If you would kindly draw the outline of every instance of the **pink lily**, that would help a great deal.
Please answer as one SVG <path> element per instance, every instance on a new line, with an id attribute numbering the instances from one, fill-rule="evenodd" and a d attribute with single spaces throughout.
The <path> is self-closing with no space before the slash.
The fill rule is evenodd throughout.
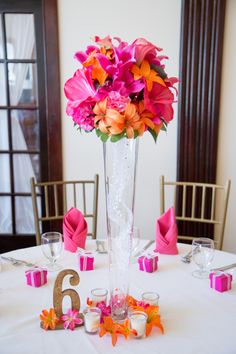
<path id="1" fill-rule="evenodd" d="M 154 83 L 152 89 L 149 93 L 145 88 L 144 95 L 144 101 L 146 109 L 147 109 L 154 114 L 153 122 L 156 124 L 161 124 L 162 120 L 163 119 L 167 124 L 173 119 L 173 115 L 174 113 L 172 105 L 174 101 L 174 96 L 173 94 L 168 87 L 164 87 L 158 83 Z"/>
<path id="2" fill-rule="evenodd" d="M 74 330 L 75 326 L 83 323 L 83 321 L 82 319 L 78 317 L 79 312 L 80 311 L 76 310 L 69 309 L 66 314 L 61 316 L 61 319 L 64 323 L 64 328 L 67 329 Z"/>
<path id="3" fill-rule="evenodd" d="M 138 65 L 140 65 L 142 61 L 146 58 L 148 61 L 147 55 L 152 55 L 150 56 L 156 57 L 156 51 L 161 51 L 162 49 L 154 45 L 150 42 L 143 38 L 139 38 L 135 40 L 132 45 L 134 46 L 135 50 L 135 58 L 137 62 Z"/>

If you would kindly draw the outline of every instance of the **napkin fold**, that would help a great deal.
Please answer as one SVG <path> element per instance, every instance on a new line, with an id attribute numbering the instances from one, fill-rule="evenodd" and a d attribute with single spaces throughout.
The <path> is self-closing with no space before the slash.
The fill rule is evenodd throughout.
<path id="1" fill-rule="evenodd" d="M 160 253 L 163 254 L 174 255 L 178 254 L 177 243 L 178 230 L 177 227 L 175 217 L 174 209 L 175 208 L 171 207 L 163 214 L 157 219 L 156 234 L 156 247 L 155 251 Z"/>
<path id="2" fill-rule="evenodd" d="M 79 210 L 75 208 L 71 208 L 65 215 L 63 219 L 63 227 L 64 245 L 64 249 L 69 251 L 72 252 L 76 252 L 78 247 L 83 248 L 84 250 L 85 246 L 87 233 L 87 223 L 83 215 Z"/>

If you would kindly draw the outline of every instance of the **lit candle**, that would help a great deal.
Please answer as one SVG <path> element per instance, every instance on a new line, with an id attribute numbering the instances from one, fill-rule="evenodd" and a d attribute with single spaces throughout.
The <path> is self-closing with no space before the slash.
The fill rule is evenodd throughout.
<path id="1" fill-rule="evenodd" d="M 84 321 L 85 331 L 90 334 L 95 333 L 98 331 L 100 322 L 101 314 L 101 310 L 98 308 L 94 307 L 90 307 L 90 308 L 85 309 L 84 314 Z"/>
<path id="2" fill-rule="evenodd" d="M 159 295 L 157 293 L 153 292 L 146 292 L 142 294 L 142 301 L 146 304 L 153 306 L 158 306 L 159 300 Z"/>
<path id="3" fill-rule="evenodd" d="M 133 311 L 129 316 L 131 327 L 131 328 L 136 330 L 137 331 L 137 335 L 136 338 L 141 338 L 145 335 L 146 329 L 147 315 L 145 312 L 139 311 Z"/>
<path id="4" fill-rule="evenodd" d="M 91 297 L 93 305 L 94 306 L 95 306 L 100 302 L 105 302 L 106 305 L 107 300 L 107 296 L 108 292 L 107 289 L 101 288 L 96 288 L 91 290 Z"/>

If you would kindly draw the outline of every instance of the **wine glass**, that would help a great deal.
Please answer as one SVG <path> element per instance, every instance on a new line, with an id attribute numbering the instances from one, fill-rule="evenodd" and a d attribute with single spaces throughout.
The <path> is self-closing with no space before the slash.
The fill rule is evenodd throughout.
<path id="1" fill-rule="evenodd" d="M 208 267 L 211 263 L 213 259 L 214 253 L 214 243 L 212 239 L 206 238 L 197 238 L 192 241 L 192 257 L 195 264 L 200 268 L 192 272 L 192 276 L 199 278 L 208 278 L 209 274 Z"/>
<path id="2" fill-rule="evenodd" d="M 58 232 L 47 232 L 41 235 L 41 245 L 42 251 L 44 255 L 49 261 L 50 263 L 46 265 L 47 269 L 50 271 L 56 271 L 60 269 L 61 267 L 60 265 L 56 264 L 57 259 L 60 257 L 62 250 L 62 234 Z"/>
<path id="3" fill-rule="evenodd" d="M 133 255 L 137 250 L 139 246 L 140 240 L 140 229 L 134 225 L 133 230 L 131 237 L 132 242 L 131 251 Z"/>

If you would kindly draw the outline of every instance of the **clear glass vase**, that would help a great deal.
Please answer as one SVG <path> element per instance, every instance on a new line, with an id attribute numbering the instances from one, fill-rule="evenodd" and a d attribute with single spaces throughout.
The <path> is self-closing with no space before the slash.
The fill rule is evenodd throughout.
<path id="1" fill-rule="evenodd" d="M 110 302 L 113 319 L 117 321 L 125 319 L 128 311 L 127 298 L 129 287 L 129 270 L 132 242 L 134 200 L 135 194 L 135 183 L 138 149 L 138 139 L 127 139 L 123 138 L 117 142 L 107 142 L 103 144 L 105 181 L 106 201 L 107 228 L 108 240 L 109 266 Z"/>

